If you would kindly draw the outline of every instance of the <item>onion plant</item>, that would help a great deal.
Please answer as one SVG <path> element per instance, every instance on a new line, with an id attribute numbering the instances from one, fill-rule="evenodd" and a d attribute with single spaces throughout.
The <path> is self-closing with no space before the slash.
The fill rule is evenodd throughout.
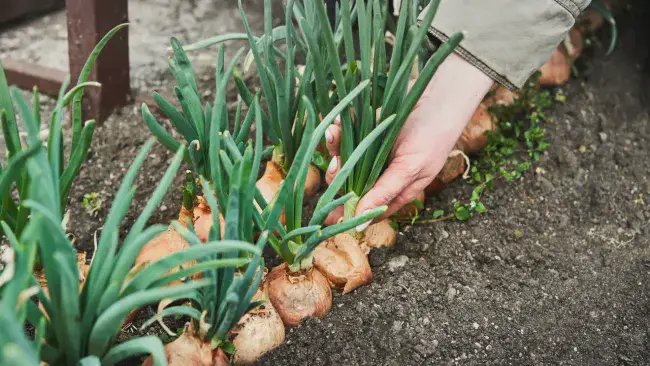
<path id="1" fill-rule="evenodd" d="M 245 266 L 238 270 L 232 267 L 214 269 L 212 263 L 216 261 L 249 258 L 250 254 L 240 252 L 237 248 L 200 259 L 194 267 L 205 268 L 202 272 L 203 278 L 209 281 L 210 285 L 195 290 L 190 294 L 168 299 L 168 303 L 173 303 L 179 300 L 189 300 L 189 306 L 182 304 L 161 309 L 158 314 L 144 323 L 145 327 L 166 316 L 189 316 L 191 320 L 181 338 L 167 345 L 167 354 L 175 356 L 168 361 L 183 363 L 187 360 L 198 360 L 227 359 L 226 354 L 232 354 L 234 349 L 231 331 L 245 314 L 261 305 L 265 301 L 253 299 L 263 278 L 264 270 L 262 250 L 268 239 L 268 230 L 258 236 L 256 251 Z M 261 160 L 262 148 L 261 129 L 259 109 L 256 103 L 250 114 L 257 117 L 259 139 L 255 144 L 255 157 L 251 142 L 247 143 L 242 156 L 233 166 L 228 166 L 228 177 L 219 161 L 220 138 L 213 139 L 210 154 L 206 156 L 211 167 L 211 180 L 201 176 L 200 180 L 204 196 L 212 212 L 212 223 L 209 235 L 209 241 L 218 240 L 223 237 L 227 240 L 252 241 L 255 232 L 254 223 L 260 224 L 261 217 L 253 204 L 255 184 Z M 191 223 L 186 227 L 175 221 L 172 225 L 192 247 L 201 247 L 201 241 L 194 231 Z M 211 128 L 210 135 L 216 135 L 221 126 L 217 121 Z M 240 340 L 239 343 L 256 348 L 265 347 Z M 281 343 L 284 337 L 284 329 L 280 321 L 281 338 L 273 347 Z M 220 215 L 225 219 L 225 232 L 221 232 Z M 174 276 L 180 278 L 186 275 L 182 269 Z M 230 143 L 235 144 L 233 137 L 229 135 Z M 215 195 L 215 189 L 222 193 Z M 241 151 L 235 147 L 236 153 Z"/>
<path id="2" fill-rule="evenodd" d="M 192 166 L 195 173 L 204 177 L 213 177 L 212 170 L 218 168 L 212 166 L 209 156 L 211 149 L 211 144 L 220 134 L 231 135 L 238 150 L 243 151 L 243 147 L 246 140 L 250 135 L 253 124 L 254 113 L 248 113 L 246 117 L 242 117 L 242 100 L 238 102 L 236 115 L 231 129 L 226 102 L 227 84 L 244 49 L 239 50 L 226 69 L 225 64 L 225 46 L 221 46 L 217 57 L 216 78 L 216 90 L 214 104 L 206 103 L 205 110 L 202 106 L 201 97 L 199 92 L 193 67 L 186 53 L 177 39 L 171 38 L 172 54 L 169 61 L 171 71 L 177 81 L 177 85 L 174 89 L 177 98 L 181 107 L 180 111 L 157 92 L 153 92 L 153 98 L 159 110 L 169 119 L 176 130 L 185 140 L 189 147 L 184 159 Z M 161 143 L 171 151 L 176 151 L 182 144 L 163 128 L 150 111 L 147 105 L 143 103 L 142 108 L 142 114 L 145 122 L 152 133 Z M 192 193 L 184 191 L 184 205 L 186 209 L 191 209 L 193 204 Z M 260 191 L 254 186 L 255 196 L 262 207 L 266 207 L 266 200 Z M 211 135 L 211 127 L 214 124 L 221 126 Z"/>
<path id="3" fill-rule="evenodd" d="M 369 147 L 367 152 L 342 187 L 343 193 L 354 193 L 346 208 L 346 217 L 351 217 L 356 209 L 356 201 L 371 189 L 386 166 L 392 148 L 403 125 L 439 66 L 461 41 L 463 37 L 460 33 L 452 35 L 449 41 L 442 45 L 424 65 L 419 65 L 419 76 L 409 89 L 411 70 L 421 56 L 427 35 L 428 27 L 434 17 L 439 1 L 433 1 L 420 13 L 421 6 L 418 0 L 403 1 L 395 31 L 395 41 L 390 59 L 385 42 L 385 35 L 387 28 L 387 3 L 376 0 L 357 1 L 353 10 L 350 0 L 342 0 L 340 9 L 343 34 L 343 49 L 347 63 L 346 67 L 340 58 L 333 57 L 328 59 L 335 86 L 334 92 L 340 99 L 345 98 L 350 90 L 364 80 L 370 80 L 372 85 L 353 101 L 351 110 L 341 114 L 341 160 L 343 165 L 349 159 L 355 147 L 391 115 L 396 115 L 394 122 L 387 131 Z M 313 43 L 308 44 L 310 54 L 321 54 L 323 48 L 330 54 L 339 54 L 335 36 L 331 29 L 323 25 L 328 23 L 325 5 L 320 2 L 313 2 L 313 14 L 304 17 L 320 23 L 323 33 L 323 45 Z M 358 39 L 353 36 L 352 29 L 352 12 L 357 15 Z M 359 45 L 358 56 L 355 48 L 355 40 Z"/>
<path id="4" fill-rule="evenodd" d="M 0 334 L 0 365 L 39 365 L 38 348 L 25 334 L 24 325 L 27 314 L 27 308 L 26 303 L 39 287 L 29 287 L 30 272 L 33 266 L 37 249 L 35 243 L 28 245 L 20 245 L 13 247 L 5 247 L 0 258 L 3 266 L 0 272 L 0 326 L 3 330 Z M 19 160 L 15 159 L 8 168 L 0 173 L 0 188 L 6 187 L 7 182 L 12 183 L 22 169 L 17 167 L 17 163 L 24 164 L 28 155 L 23 152 Z M 38 324 L 34 325 L 40 330 L 36 332 L 42 332 L 44 319 Z M 31 151 L 31 156 L 39 150 L 40 146 L 36 145 Z M 0 226 L 7 226 L 5 222 L 0 222 Z"/>
<path id="5" fill-rule="evenodd" d="M 169 272 L 181 264 L 226 251 L 237 250 L 259 254 L 260 250 L 253 245 L 236 241 L 213 242 L 175 253 L 144 268 L 131 269 L 136 255 L 144 245 L 167 228 L 158 225 L 146 228 L 146 223 L 168 189 L 182 161 L 184 147 L 179 149 L 154 193 L 120 245 L 119 240 L 119 228 L 135 194 L 134 181 L 154 141 L 150 140 L 137 156 L 125 176 L 106 221 L 85 281 L 80 291 L 80 274 L 76 259 L 76 251 L 60 224 L 62 220 L 58 173 L 61 136 L 60 119 L 55 119 L 51 137 L 50 156 L 41 148 L 27 163 L 28 178 L 40 185 L 29 185 L 27 199 L 21 203 L 31 209 L 31 216 L 21 236 L 17 237 L 6 223 L 2 223 L 8 241 L 15 250 L 37 247 L 48 286 L 38 291 L 39 307 L 32 301 L 26 301 L 26 321 L 39 328 L 34 343 L 39 348 L 41 360 L 51 364 L 75 364 L 87 362 L 91 364 L 114 364 L 125 358 L 144 353 L 152 353 L 156 365 L 166 364 L 162 343 L 155 337 L 136 338 L 118 345 L 114 345 L 122 323 L 131 311 L 164 298 L 187 294 L 208 284 L 208 280 L 196 281 L 172 287 L 165 286 L 177 279 L 177 275 Z M 28 146 L 38 145 L 38 124 L 31 112 L 21 115 L 28 133 Z M 243 265 L 248 259 L 224 259 L 212 263 L 210 268 Z M 28 266 L 20 271 L 29 277 L 29 287 L 38 285 Z M 183 270 L 188 275 L 202 271 L 205 267 L 190 267 Z M 16 294 L 3 293 L 3 300 L 15 301 Z"/>
<path id="6" fill-rule="evenodd" d="M 275 147 L 274 159 L 285 175 L 294 159 L 297 149 L 301 142 L 304 128 L 304 111 L 299 108 L 302 96 L 308 96 L 311 100 L 315 100 L 314 107 L 318 115 L 325 116 L 336 106 L 337 101 L 330 98 L 328 92 L 332 83 L 332 74 L 322 67 L 331 56 L 326 52 L 311 55 L 308 51 L 307 40 L 299 36 L 299 29 L 295 29 L 294 22 L 300 25 L 306 14 L 312 14 L 313 4 L 309 2 L 302 3 L 292 0 L 285 5 L 285 24 L 274 28 L 271 1 L 265 0 L 264 7 L 264 33 L 260 36 L 254 35 L 249 25 L 248 19 L 240 1 L 239 7 L 246 33 L 225 34 L 203 40 L 184 47 L 186 51 L 195 51 L 228 41 L 245 39 L 249 41 L 250 49 L 244 63 L 244 71 L 247 72 L 251 64 L 255 64 L 259 81 L 262 87 L 262 97 L 267 109 L 262 114 L 266 135 Z M 241 98 L 250 106 L 256 94 L 249 89 L 240 73 L 235 69 L 235 80 Z M 310 22 L 308 18 L 303 26 L 309 27 L 310 42 L 321 43 L 321 23 Z M 341 18 L 337 16 L 335 39 L 338 48 L 342 46 L 343 32 Z M 313 155 L 312 162 L 324 171 L 328 163 L 319 151 Z M 298 59 L 305 60 L 305 69 L 301 72 L 298 68 Z M 277 42 L 285 42 L 284 52 L 277 46 Z"/>
<path id="7" fill-rule="evenodd" d="M 343 204 L 353 197 L 351 193 L 335 200 L 334 197 L 372 142 L 393 123 L 394 117 L 388 119 L 378 126 L 376 130 L 369 134 L 353 153 L 339 174 L 339 179 L 332 184 L 319 200 L 319 207 L 308 222 L 303 217 L 304 187 L 312 155 L 317 145 L 324 135 L 326 129 L 343 110 L 348 108 L 349 102 L 369 85 L 367 81 L 359 84 L 346 99 L 345 97 L 316 127 L 317 115 L 308 97 L 303 95 L 300 108 L 304 108 L 306 119 L 301 143 L 298 147 L 293 163 L 280 187 L 275 200 L 261 212 L 261 220 L 255 220 L 259 228 L 269 233 L 269 242 L 273 248 L 284 261 L 283 265 L 274 269 L 269 275 L 267 291 L 270 299 L 286 325 L 295 325 L 306 316 L 323 316 L 331 305 L 331 291 L 326 279 L 314 267 L 314 252 L 321 243 L 330 238 L 384 213 L 387 207 L 380 207 L 339 224 L 322 229 L 326 216 L 339 205 Z M 236 164 L 241 163 L 255 167 L 259 160 L 261 133 L 258 129 L 255 153 L 250 153 L 251 147 L 242 155 L 235 147 L 228 149 L 220 153 L 226 173 L 232 183 Z M 225 147 L 235 145 L 230 136 L 223 136 Z M 280 214 L 284 209 L 286 217 L 286 229 L 279 222 Z M 255 113 L 261 114 L 259 107 Z"/>
<path id="8" fill-rule="evenodd" d="M 77 175 L 88 153 L 95 127 L 95 121 L 91 120 L 83 123 L 82 118 L 82 102 L 83 92 L 86 87 L 100 87 L 97 82 L 88 82 L 89 75 L 102 50 L 111 38 L 127 24 L 117 26 L 108 32 L 95 47 L 89 56 L 78 78 L 77 84 L 66 93 L 69 85 L 69 77 L 65 80 L 61 88 L 55 108 L 50 119 L 48 146 L 48 155 L 53 157 L 52 144 L 53 128 L 58 125 L 61 129 L 61 123 L 55 123 L 63 118 L 65 108 L 72 104 L 72 136 L 69 159 L 65 161 L 63 151 L 65 147 L 63 143 L 59 145 L 57 174 L 59 182 L 59 197 L 62 212 L 65 213 L 68 197 L 73 180 Z M 4 71 L 0 62 L 0 120 L 6 146 L 7 164 L 11 164 L 14 157 L 20 156 L 23 150 L 17 125 L 15 105 L 18 113 L 22 118 L 28 113 L 32 115 L 36 122 L 37 128 L 41 128 L 41 112 L 38 89 L 34 86 L 31 106 L 25 99 L 19 89 L 8 86 Z M 14 201 L 12 194 L 13 190 L 9 187 L 0 191 L 0 219 L 6 222 L 16 235 L 20 236 L 27 223 L 30 212 L 29 208 Z M 30 180 L 25 171 L 21 171 L 15 182 L 17 196 L 20 202 L 24 201 L 29 188 Z"/>

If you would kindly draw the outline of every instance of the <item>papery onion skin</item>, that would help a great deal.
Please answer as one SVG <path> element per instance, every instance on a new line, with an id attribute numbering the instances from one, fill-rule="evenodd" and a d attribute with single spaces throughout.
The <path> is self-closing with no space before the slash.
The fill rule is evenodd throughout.
<path id="1" fill-rule="evenodd" d="M 571 70 L 569 58 L 563 48 L 563 45 L 559 45 L 550 58 L 540 69 L 541 74 L 537 81 L 539 86 L 557 86 L 565 84 L 569 79 Z"/>
<path id="2" fill-rule="evenodd" d="M 459 177 L 463 175 L 467 168 L 467 164 L 465 158 L 460 154 L 455 155 L 450 155 L 438 175 L 431 184 L 427 187 L 426 191 L 428 194 L 435 195 L 439 194 L 452 182 Z"/>
<path id="3" fill-rule="evenodd" d="M 456 144 L 456 148 L 461 150 L 466 154 L 472 154 L 481 151 L 488 143 L 487 131 L 493 131 L 497 128 L 492 119 L 492 115 L 488 112 L 488 107 L 485 103 L 481 103 L 465 128 Z"/>
<path id="4" fill-rule="evenodd" d="M 372 272 L 366 255 L 362 249 L 358 240 L 353 236 L 347 233 L 341 233 L 321 244 L 314 252 L 314 265 L 328 280 L 331 286 L 334 288 L 343 290 L 343 294 L 347 294 L 357 288 L 366 285 L 370 283 L 372 279 Z"/>
<path id="5" fill-rule="evenodd" d="M 285 262 L 271 271 L 266 279 L 265 285 L 268 297 L 275 308 L 278 312 L 285 326 L 296 326 L 304 319 L 310 317 L 322 318 L 328 313 L 332 305 L 332 294 L 331 289 L 327 280 L 317 269 L 313 268 L 296 273 L 289 273 L 288 266 Z"/>
<path id="6" fill-rule="evenodd" d="M 185 326 L 183 332 L 180 337 L 164 346 L 165 354 L 169 366 L 184 366 L 186 365 L 199 366 L 225 365 L 222 363 L 218 364 L 213 363 L 213 353 L 209 342 L 207 343 L 198 338 L 193 327 L 192 322 L 188 322 Z M 153 366 L 153 359 L 150 355 L 142 364 L 144 366 Z M 228 364 L 226 360 L 225 366 Z"/>
<path id="7" fill-rule="evenodd" d="M 397 212 L 393 214 L 394 218 L 398 220 L 405 220 L 413 217 L 418 215 L 422 210 L 416 203 L 413 202 L 406 205 L 401 208 Z M 419 201 L 421 205 L 424 205 L 426 199 L 425 192 L 421 191 L 415 199 Z"/>
<path id="8" fill-rule="evenodd" d="M 274 349 L 283 343 L 285 338 L 285 329 L 282 320 L 270 301 L 268 301 L 244 315 L 230 333 L 230 338 L 235 346 L 235 351 L 232 357 L 234 364 L 253 364 L 264 354 Z M 251 301 L 255 301 L 266 299 L 265 291 L 259 289 Z"/>

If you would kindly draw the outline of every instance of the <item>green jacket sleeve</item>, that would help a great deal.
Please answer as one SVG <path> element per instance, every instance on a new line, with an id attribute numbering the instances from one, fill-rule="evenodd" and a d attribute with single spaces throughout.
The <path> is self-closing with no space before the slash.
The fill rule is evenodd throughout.
<path id="1" fill-rule="evenodd" d="M 557 46 L 561 43 L 581 12 L 588 6 L 591 0 L 441 0 L 438 10 L 430 30 L 435 37 L 443 41 L 456 32 L 464 31 L 466 36 L 456 53 L 480 69 L 496 81 L 511 89 L 520 88 L 526 81 L 550 56 Z"/>

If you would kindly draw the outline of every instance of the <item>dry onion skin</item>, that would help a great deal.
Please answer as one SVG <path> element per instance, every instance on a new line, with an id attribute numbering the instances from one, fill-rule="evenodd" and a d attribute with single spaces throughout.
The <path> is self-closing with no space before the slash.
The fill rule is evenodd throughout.
<path id="1" fill-rule="evenodd" d="M 461 150 L 466 154 L 472 154 L 480 151 L 487 145 L 488 141 L 487 131 L 493 131 L 497 128 L 492 119 L 492 115 L 490 114 L 486 103 L 481 103 L 465 128 L 456 144 L 456 148 Z"/>
<path id="2" fill-rule="evenodd" d="M 366 246 L 369 248 L 391 247 L 395 245 L 397 238 L 397 231 L 393 228 L 391 220 L 386 219 L 370 226 L 363 232 L 362 246 Z"/>
<path id="3" fill-rule="evenodd" d="M 361 286 L 369 284 L 372 279 L 372 272 L 366 255 L 362 250 L 357 239 L 353 236 L 347 233 L 342 233 L 331 238 L 317 247 L 314 253 L 314 265 L 327 279 L 331 287 L 342 290 L 344 295 Z"/>
<path id="4" fill-rule="evenodd" d="M 397 220 L 403 220 L 411 218 L 418 215 L 422 209 L 420 208 L 424 203 L 426 199 L 425 192 L 423 191 L 415 198 L 420 203 L 419 207 L 414 201 L 404 206 L 393 215 Z"/>
<path id="5" fill-rule="evenodd" d="M 493 105 L 498 105 L 509 106 L 513 104 L 518 99 L 518 95 L 507 88 L 497 83 L 492 89 L 488 97 L 483 101 L 488 108 Z"/>
<path id="6" fill-rule="evenodd" d="M 230 333 L 230 338 L 234 344 L 235 351 L 232 357 L 234 364 L 252 364 L 258 360 L 261 356 L 284 343 L 285 335 L 285 329 L 281 318 L 277 311 L 269 301 L 268 301 L 244 315 Z M 259 289 L 251 301 L 266 300 L 265 290 Z"/>
<path id="7" fill-rule="evenodd" d="M 296 326 L 304 319 L 310 317 L 321 318 L 325 316 L 330 309 L 332 304 L 332 293 L 328 280 L 317 269 L 313 268 L 296 273 L 289 273 L 287 262 L 274 268 L 269 274 L 266 280 L 265 284 L 267 295 L 269 299 L 277 311 L 285 325 L 290 327 Z"/>
<path id="8" fill-rule="evenodd" d="M 469 166 L 468 159 L 460 150 L 455 150 L 450 153 L 442 169 L 432 183 L 427 187 L 426 192 L 429 194 L 436 195 L 440 193 L 452 182 L 466 172 Z"/>
<path id="9" fill-rule="evenodd" d="M 89 272 L 90 268 L 90 264 L 86 263 L 86 251 L 80 251 L 76 253 L 76 258 L 77 266 L 79 270 L 79 291 L 82 290 Z M 44 269 L 42 268 L 35 269 L 33 274 L 40 286 L 45 295 L 49 296 L 48 284 Z M 49 317 L 43 305 L 39 302 L 38 306 L 42 313 L 47 317 Z"/>
<path id="10" fill-rule="evenodd" d="M 564 46 L 570 59 L 575 60 L 579 58 L 582 54 L 584 49 L 584 41 L 582 33 L 576 28 L 572 28 L 569 32 L 565 38 L 564 42 Z"/>
<path id="11" fill-rule="evenodd" d="M 304 190 L 305 197 L 315 197 L 320 189 L 321 183 L 321 175 L 320 171 L 317 167 L 310 163 L 308 170 Z"/>
<path id="12" fill-rule="evenodd" d="M 169 366 L 179 366 L 192 365 L 201 366 L 224 365 L 228 365 L 228 360 L 226 355 L 218 347 L 214 358 L 210 343 L 203 342 L 196 334 L 192 322 L 188 322 L 185 326 L 183 332 L 180 337 L 164 346 L 165 354 Z M 142 364 L 144 366 L 153 366 L 153 360 L 150 355 Z M 213 359 L 218 362 L 213 363 Z"/>
<path id="13" fill-rule="evenodd" d="M 175 229 L 170 225 L 167 231 L 160 234 L 144 246 L 136 258 L 134 266 L 139 266 L 154 262 L 170 254 L 190 247 L 189 245 Z M 182 206 L 178 220 L 181 225 L 186 226 L 188 221 L 193 222 L 193 213 L 183 207 Z"/>
<path id="14" fill-rule="evenodd" d="M 557 86 L 562 85 L 568 81 L 570 77 L 570 73 L 571 69 L 569 59 L 564 49 L 564 45 L 559 45 L 550 58 L 540 69 L 541 74 L 537 81 L 540 86 Z"/>

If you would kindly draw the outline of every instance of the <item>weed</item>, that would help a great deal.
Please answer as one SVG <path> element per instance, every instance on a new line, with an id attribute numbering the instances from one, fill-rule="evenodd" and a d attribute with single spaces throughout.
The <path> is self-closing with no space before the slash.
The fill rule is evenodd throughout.
<path id="1" fill-rule="evenodd" d="M 82 206 L 84 209 L 90 216 L 95 217 L 97 216 L 101 209 L 104 199 L 99 193 L 95 192 L 86 193 L 83 197 Z"/>
<path id="2" fill-rule="evenodd" d="M 453 219 L 461 221 L 467 221 L 477 213 L 483 213 L 488 210 L 481 201 L 481 197 L 493 186 L 495 180 L 500 177 L 509 183 L 513 183 L 521 179 L 524 173 L 530 169 L 534 163 L 538 162 L 542 153 L 550 146 L 545 137 L 545 123 L 550 121 L 545 111 L 556 101 L 562 102 L 566 101 L 566 96 L 559 92 L 554 95 L 548 90 L 536 90 L 534 76 L 522 90 L 517 100 L 511 106 L 497 105 L 490 107 L 490 111 L 493 115 L 497 127 L 495 131 L 488 131 L 488 145 L 478 156 L 471 168 L 469 183 L 474 186 L 469 199 L 455 202 L 451 213 L 447 214 L 442 210 L 434 211 L 433 217 L 428 219 L 412 218 L 411 224 L 421 224 Z"/>

